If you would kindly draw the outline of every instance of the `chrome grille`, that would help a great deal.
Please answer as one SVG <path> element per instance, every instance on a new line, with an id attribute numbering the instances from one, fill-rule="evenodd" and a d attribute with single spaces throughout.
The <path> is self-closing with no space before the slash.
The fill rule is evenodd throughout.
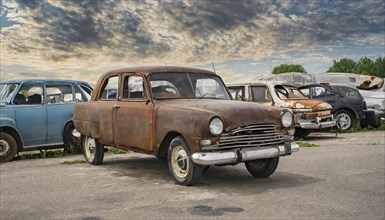
<path id="1" fill-rule="evenodd" d="M 207 146 L 204 147 L 204 150 L 212 150 L 220 148 L 221 149 L 231 148 L 254 147 L 261 147 L 266 146 L 277 145 L 283 143 L 284 136 L 282 132 L 277 130 L 275 124 L 264 124 L 260 125 L 252 125 L 234 129 L 228 133 L 222 134 L 219 139 L 218 143 L 213 145 Z"/>

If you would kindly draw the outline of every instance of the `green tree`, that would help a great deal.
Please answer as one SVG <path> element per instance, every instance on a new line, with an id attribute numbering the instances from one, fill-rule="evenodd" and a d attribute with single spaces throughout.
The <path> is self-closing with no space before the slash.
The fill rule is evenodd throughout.
<path id="1" fill-rule="evenodd" d="M 383 58 L 380 57 L 376 59 L 374 63 L 373 74 L 373 75 L 383 78 L 385 78 L 385 57 Z"/>
<path id="2" fill-rule="evenodd" d="M 308 73 L 302 65 L 294 64 L 282 64 L 278 66 L 275 66 L 272 71 L 273 74 L 278 74 L 282 73 L 295 72 Z"/>
<path id="3" fill-rule="evenodd" d="M 350 73 L 354 73 L 356 72 L 357 64 L 352 60 L 347 58 L 343 58 L 343 59 L 338 60 L 340 61 L 333 60 L 333 66 L 329 67 L 328 71 L 326 72 L 335 72 Z"/>
<path id="4" fill-rule="evenodd" d="M 378 58 L 373 62 L 370 58 L 366 57 L 362 57 L 357 63 L 350 59 L 346 58 L 340 59 L 339 61 L 333 60 L 333 65 L 329 68 L 327 72 L 331 72 L 352 73 L 370 75 L 376 76 L 381 78 L 385 78 L 385 58 L 380 57 Z"/>
<path id="5" fill-rule="evenodd" d="M 356 73 L 361 74 L 368 75 L 372 75 L 374 72 L 374 65 L 373 61 L 369 58 L 365 57 L 362 57 L 357 63 Z"/>

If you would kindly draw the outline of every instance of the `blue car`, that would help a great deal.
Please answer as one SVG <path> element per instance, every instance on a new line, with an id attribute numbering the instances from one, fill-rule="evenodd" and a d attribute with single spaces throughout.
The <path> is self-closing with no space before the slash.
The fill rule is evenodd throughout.
<path id="1" fill-rule="evenodd" d="M 79 143 L 72 120 L 72 116 L 75 104 L 78 102 L 85 102 L 89 100 L 91 95 L 92 89 L 88 83 L 80 81 L 68 80 L 47 79 L 35 80 L 9 80 L 0 83 L 0 162 L 11 161 L 18 152 L 29 150 L 53 148 L 59 148 L 63 146 L 75 146 Z"/>

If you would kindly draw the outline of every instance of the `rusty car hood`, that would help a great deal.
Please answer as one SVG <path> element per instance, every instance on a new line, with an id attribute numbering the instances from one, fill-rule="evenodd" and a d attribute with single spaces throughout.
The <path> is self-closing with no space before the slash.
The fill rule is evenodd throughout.
<path id="1" fill-rule="evenodd" d="M 281 127 L 280 120 L 280 115 L 282 111 L 282 108 L 271 106 L 265 106 L 255 103 L 230 100 L 208 99 L 172 99 L 168 100 L 156 100 L 158 108 L 163 110 L 181 112 L 179 111 L 184 111 L 187 117 L 192 117 L 199 120 L 207 120 L 207 124 L 212 117 L 217 116 L 221 117 L 223 119 L 225 126 L 225 131 L 227 132 L 235 128 L 255 124 L 275 124 L 279 127 Z"/>
<path id="2" fill-rule="evenodd" d="M 332 109 L 332 106 L 329 104 L 323 101 L 314 99 L 303 99 L 299 100 L 293 99 L 290 99 L 286 100 L 281 100 L 280 102 L 276 102 L 275 105 L 276 106 L 284 108 L 299 109 L 313 109 L 313 111 L 317 111 L 326 110 Z"/>

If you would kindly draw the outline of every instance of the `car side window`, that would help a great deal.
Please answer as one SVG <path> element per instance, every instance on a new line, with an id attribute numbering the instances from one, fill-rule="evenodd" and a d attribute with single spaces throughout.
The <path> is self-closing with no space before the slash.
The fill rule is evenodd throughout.
<path id="1" fill-rule="evenodd" d="M 245 101 L 246 101 L 245 93 L 245 89 L 242 85 L 241 87 L 230 87 L 228 88 L 231 94 L 234 99 L 234 100 Z"/>
<path id="2" fill-rule="evenodd" d="M 118 90 L 118 88 L 119 76 L 114 76 L 110 77 L 106 80 L 105 81 L 103 87 L 102 92 L 99 98 L 101 99 L 99 100 L 115 100 L 117 96 Z"/>
<path id="3" fill-rule="evenodd" d="M 339 90 L 338 91 L 342 93 L 345 97 L 358 98 L 360 98 L 360 95 L 358 91 L 354 89 L 346 87 L 341 87 L 337 89 Z"/>
<path id="4" fill-rule="evenodd" d="M 300 89 L 300 92 L 305 96 L 309 98 L 310 98 L 310 89 L 308 88 L 302 88 L 304 89 Z"/>
<path id="5" fill-rule="evenodd" d="M 312 98 L 316 99 L 318 98 L 322 98 L 334 96 L 334 93 L 331 91 L 323 87 L 312 87 Z"/>
<path id="6" fill-rule="evenodd" d="M 270 93 L 269 89 L 265 86 L 252 86 L 251 88 L 252 96 L 252 100 L 256 102 L 268 102 L 272 101 L 271 93 Z"/>
<path id="7" fill-rule="evenodd" d="M 127 76 L 124 78 L 123 95 L 123 99 L 127 100 L 128 99 L 146 99 L 147 97 L 145 88 L 144 83 L 143 77 L 139 76 Z"/>
<path id="8" fill-rule="evenodd" d="M 61 104 L 74 102 L 73 92 L 72 87 L 70 84 L 48 84 L 50 85 L 46 85 L 46 90 L 47 104 Z"/>
<path id="9" fill-rule="evenodd" d="M 312 98 L 316 98 L 314 99 L 318 98 L 323 97 L 326 92 L 326 89 L 322 87 L 312 87 Z"/>
<path id="10" fill-rule="evenodd" d="M 15 95 L 13 102 L 16 105 L 41 105 L 43 102 L 43 85 L 41 84 L 25 84 L 20 88 L 19 92 Z"/>

